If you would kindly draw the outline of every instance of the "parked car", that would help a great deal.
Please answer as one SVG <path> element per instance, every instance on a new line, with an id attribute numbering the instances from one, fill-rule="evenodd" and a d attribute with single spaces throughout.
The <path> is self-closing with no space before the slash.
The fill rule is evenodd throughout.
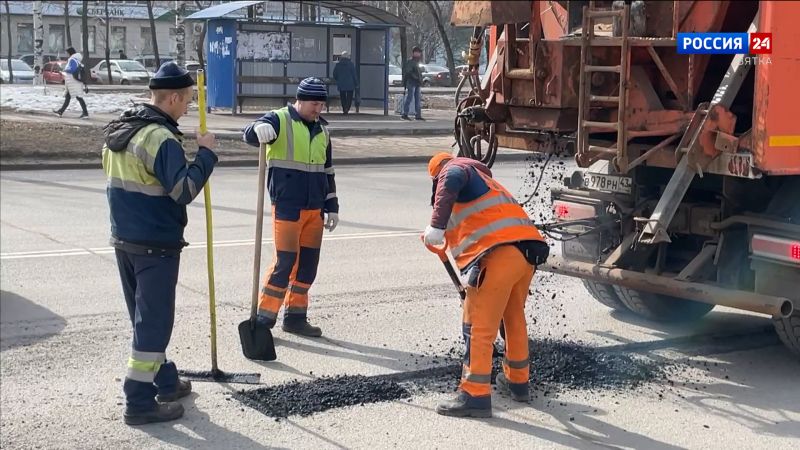
<path id="1" fill-rule="evenodd" d="M 11 59 L 11 68 L 13 72 L 14 83 L 20 83 L 33 84 L 34 72 L 32 68 L 21 59 Z M 0 60 L 0 83 L 9 83 L 10 79 L 8 59 L 4 58 Z"/>
<path id="2" fill-rule="evenodd" d="M 152 72 L 156 72 L 160 68 L 156 64 L 155 55 L 140 55 L 133 59 L 143 65 L 148 71 Z M 162 65 L 167 62 L 173 61 L 174 59 L 170 57 L 163 56 L 159 56 L 159 60 Z"/>
<path id="3" fill-rule="evenodd" d="M 197 80 L 197 70 L 201 68 L 200 63 L 195 61 L 186 61 L 184 66 L 185 68 L 189 73 L 192 78 L 196 83 Z M 207 74 L 206 72 L 206 76 L 207 78 Z"/>
<path id="4" fill-rule="evenodd" d="M 420 67 L 423 73 L 422 86 L 452 86 L 449 70 L 445 67 L 429 64 L 420 64 Z"/>
<path id="5" fill-rule="evenodd" d="M 108 81 L 108 67 L 105 60 L 101 61 L 94 67 L 90 71 L 92 77 L 96 76 L 105 84 L 118 84 L 122 85 L 137 84 L 148 84 L 152 74 L 139 62 L 132 60 L 111 59 L 109 62 L 111 66 L 111 75 L 112 79 Z"/>
<path id="6" fill-rule="evenodd" d="M 68 55 L 60 56 L 56 54 L 51 54 L 47 53 L 42 55 L 43 63 L 47 63 L 61 60 Z M 24 54 L 19 59 L 23 60 L 27 64 L 32 67 L 34 66 L 35 54 Z"/>
<path id="7" fill-rule="evenodd" d="M 403 86 L 402 75 L 402 70 L 400 67 L 393 65 L 389 65 L 388 85 L 393 86 Z"/>
<path id="8" fill-rule="evenodd" d="M 62 71 L 65 66 L 63 66 L 57 61 L 45 63 L 42 72 L 43 78 L 46 84 L 64 84 L 64 75 Z M 62 62 L 65 64 L 67 62 Z"/>

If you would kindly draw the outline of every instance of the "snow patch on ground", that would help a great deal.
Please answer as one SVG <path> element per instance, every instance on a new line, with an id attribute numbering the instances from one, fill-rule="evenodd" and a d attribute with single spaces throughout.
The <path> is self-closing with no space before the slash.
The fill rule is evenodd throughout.
<path id="1" fill-rule="evenodd" d="M 36 86 L 15 86 L 1 85 L 0 90 L 0 107 L 22 112 L 40 111 L 47 112 L 60 108 L 63 103 L 64 93 L 64 86 Z M 90 114 L 97 113 L 118 113 L 132 106 L 131 100 L 140 103 L 149 99 L 149 92 L 128 92 L 124 93 L 114 92 L 105 93 L 101 91 L 93 92 L 90 87 L 89 93 L 83 96 Z M 80 111 L 80 107 L 77 101 L 73 99 L 69 106 L 68 111 Z"/>

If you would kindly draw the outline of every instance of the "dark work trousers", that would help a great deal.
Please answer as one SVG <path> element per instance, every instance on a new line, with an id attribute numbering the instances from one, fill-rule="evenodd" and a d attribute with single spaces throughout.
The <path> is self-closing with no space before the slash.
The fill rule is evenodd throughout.
<path id="1" fill-rule="evenodd" d="M 116 257 L 124 294 L 133 330 L 132 350 L 124 385 L 127 409 L 132 412 L 149 411 L 157 407 L 155 398 L 156 394 L 170 395 L 177 390 L 178 374 L 174 363 L 166 359 L 165 352 L 171 337 L 174 322 L 175 306 L 175 293 L 179 270 L 180 255 L 167 256 L 140 255 L 116 249 Z M 135 360 L 148 359 L 140 355 L 156 355 L 150 382 L 142 380 L 141 372 L 133 376 L 131 370 Z"/>
<path id="2" fill-rule="evenodd" d="M 68 90 L 65 90 L 65 96 L 63 106 L 57 111 L 61 114 L 65 112 L 69 105 L 71 100 L 71 96 Z M 83 98 L 79 96 L 75 96 L 80 105 L 82 110 L 82 115 L 88 115 L 88 112 L 86 104 Z"/>
<path id="3" fill-rule="evenodd" d="M 348 114 L 352 104 L 354 93 L 351 89 L 346 91 L 340 91 L 340 95 L 343 112 L 344 114 Z"/>

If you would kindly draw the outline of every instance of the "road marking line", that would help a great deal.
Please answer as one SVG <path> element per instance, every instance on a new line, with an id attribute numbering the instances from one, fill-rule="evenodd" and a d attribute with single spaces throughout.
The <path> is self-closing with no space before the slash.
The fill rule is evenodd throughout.
<path id="1" fill-rule="evenodd" d="M 96 247 L 85 249 L 77 248 L 73 249 L 32 251 L 24 252 L 14 252 L 0 253 L 0 260 L 13 260 L 24 259 L 57 257 L 80 256 L 96 254 L 110 254 L 114 253 L 114 248 L 110 247 Z M 423 231 L 417 231 L 387 232 L 373 232 L 336 235 L 323 237 L 323 241 L 359 240 L 364 239 L 379 238 L 379 239 L 400 237 L 417 236 L 421 235 Z M 254 245 L 254 239 L 247 240 L 232 240 L 214 241 L 214 248 L 230 247 L 249 246 Z M 183 250 L 202 249 L 206 248 L 206 242 L 198 242 L 187 247 Z M 274 239 L 270 238 L 262 240 L 264 244 L 270 244 L 274 243 Z"/>

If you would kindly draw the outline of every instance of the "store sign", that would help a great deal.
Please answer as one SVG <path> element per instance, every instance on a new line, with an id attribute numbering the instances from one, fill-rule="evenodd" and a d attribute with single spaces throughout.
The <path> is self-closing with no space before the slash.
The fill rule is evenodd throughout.
<path id="1" fill-rule="evenodd" d="M 87 9 L 87 16 L 96 17 L 105 17 L 106 12 L 104 7 L 91 7 Z M 125 17 L 126 13 L 125 9 L 117 7 L 108 7 L 108 13 L 109 17 L 121 18 Z M 76 11 L 78 15 L 82 15 L 83 11 L 83 7 L 79 7 Z"/>

